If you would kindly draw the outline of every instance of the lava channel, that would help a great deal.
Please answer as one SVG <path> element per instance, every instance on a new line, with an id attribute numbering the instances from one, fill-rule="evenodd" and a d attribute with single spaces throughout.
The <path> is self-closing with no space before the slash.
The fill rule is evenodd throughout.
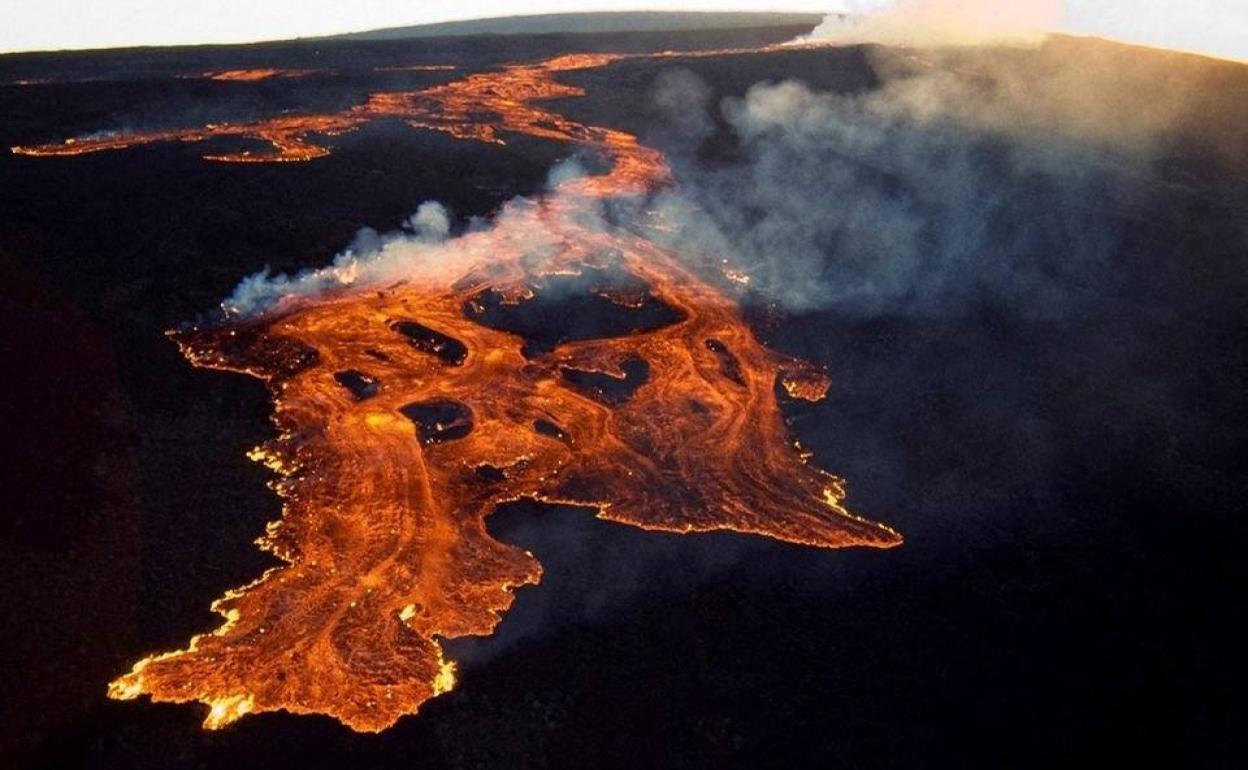
<path id="1" fill-rule="evenodd" d="M 829 383 L 823 370 L 769 351 L 754 336 L 729 293 L 661 245 L 623 227 L 585 227 L 578 215 L 606 197 L 638 196 L 671 182 L 664 156 L 624 132 L 577 123 L 541 107 L 542 101 L 583 93 L 556 80 L 557 72 L 607 65 L 619 56 L 590 54 L 508 67 L 417 92 L 380 94 L 344 113 L 159 134 L 122 135 L 22 150 L 31 154 L 73 154 L 162 140 L 197 141 L 226 133 L 267 138 L 276 149 L 260 156 L 214 156 L 219 160 L 299 160 L 327 152 L 307 136 L 345 131 L 377 116 L 403 117 L 414 127 L 444 131 L 462 139 L 501 143 L 516 133 L 578 144 L 610 160 L 607 174 L 565 181 L 550 194 L 499 219 L 495 227 L 448 241 L 443 259 L 414 261 L 404 279 L 381 287 L 363 282 L 282 303 L 260 315 L 170 333 L 196 366 L 244 372 L 264 380 L 272 395 L 277 437 L 252 453 L 277 473 L 283 513 L 257 542 L 283 563 L 213 603 L 226 622 L 180 650 L 145 658 L 109 686 L 112 697 L 207 704 L 206 728 L 218 728 L 247 714 L 279 710 L 330 715 L 358 731 L 381 731 L 455 684 L 455 671 L 441 640 L 491 633 L 512 602 L 514 588 L 537 583 L 542 569 L 532 554 L 489 536 L 484 521 L 500 503 L 523 499 L 591 507 L 600 518 L 649 530 L 682 533 L 728 530 L 822 548 L 898 546 L 900 535 L 847 510 L 842 480 L 810 465 L 785 426 L 780 398 L 822 399 Z M 647 321 L 586 334 L 550 335 L 537 343 L 518 332 L 554 281 L 578 282 L 607 317 L 642 313 Z M 527 259 L 536 232 L 545 235 L 539 264 Z"/>

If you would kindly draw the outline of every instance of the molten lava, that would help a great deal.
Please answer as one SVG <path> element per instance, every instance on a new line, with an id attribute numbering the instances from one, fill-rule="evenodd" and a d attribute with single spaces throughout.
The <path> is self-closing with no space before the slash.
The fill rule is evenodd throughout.
<path id="1" fill-rule="evenodd" d="M 242 69 L 215 71 L 204 73 L 203 77 L 214 80 L 223 81 L 251 82 L 275 78 L 293 78 L 302 77 L 311 74 L 312 70 L 288 70 L 272 68 L 258 68 L 256 69 Z"/>
<path id="2" fill-rule="evenodd" d="M 85 137 L 71 137 L 59 143 L 10 147 L 13 154 L 42 157 L 71 156 L 161 142 L 196 142 L 225 138 L 260 140 L 272 146 L 272 150 L 205 154 L 205 160 L 224 162 L 281 162 L 306 161 L 330 155 L 330 150 L 311 141 L 311 135 L 334 136 L 350 132 L 371 121 L 386 118 L 404 119 L 414 127 L 441 130 L 461 138 L 503 143 L 496 133 L 503 130 L 596 146 L 602 143 L 603 129 L 581 126 L 533 106 L 531 102 L 584 95 L 582 89 L 555 82 L 551 73 L 599 67 L 627 58 L 692 58 L 770 50 L 774 47 L 759 49 L 734 49 L 648 54 L 582 54 L 561 56 L 538 64 L 516 64 L 497 72 L 474 75 L 455 83 L 414 92 L 390 92 L 375 94 L 366 102 L 340 113 L 284 116 L 259 121 L 214 123 L 195 128 L 129 133 L 99 133 Z M 305 73 L 301 71 L 261 70 L 236 70 L 234 79 L 248 79 L 245 73 Z M 636 143 L 632 136 L 609 131 L 615 141 Z M 415 70 L 455 69 L 434 65 L 414 65 Z M 554 126 L 543 125 L 547 119 L 557 120 Z M 489 115 L 473 114 L 472 109 Z"/>
<path id="3" fill-rule="evenodd" d="M 643 235 L 645 227 L 587 227 L 584 215 L 606 196 L 638 196 L 671 181 L 663 156 L 626 133 L 578 123 L 540 108 L 537 102 L 582 93 L 554 79 L 558 72 L 604 65 L 620 57 L 591 54 L 513 66 L 413 93 L 382 93 L 343 115 L 277 119 L 246 125 L 82 141 L 69 149 L 85 152 L 165 139 L 194 141 L 225 133 L 266 138 L 276 153 L 223 160 L 293 160 L 326 152 L 305 136 L 345 131 L 381 115 L 467 139 L 502 143 L 512 133 L 576 143 L 612 161 L 607 174 L 565 182 L 540 201 L 517 205 L 493 227 L 448 241 L 436 259 L 413 257 L 399 282 L 340 281 L 337 289 L 312 296 L 291 296 L 260 316 L 172 334 L 194 365 L 245 372 L 265 380 L 272 394 L 278 436 L 252 454 L 278 473 L 284 513 L 258 542 L 285 562 L 212 605 L 227 621 L 181 650 L 145 658 L 111 685 L 112 697 L 207 703 L 206 727 L 217 728 L 250 713 L 278 710 L 331 715 L 358 731 L 380 731 L 455 685 L 454 665 L 444 657 L 440 639 L 492 633 L 518 587 L 538 582 L 542 569 L 531 553 L 491 538 L 484 520 L 501 503 L 522 499 L 590 506 L 604 519 L 646 529 L 680 533 L 729 530 L 819 547 L 897 546 L 899 534 L 848 512 L 841 480 L 811 466 L 789 435 L 780 407 L 781 396 L 819 401 L 829 384 L 823 371 L 763 348 L 722 286 Z M 517 319 L 559 281 L 578 283 L 608 316 L 648 315 L 611 332 L 554 331 L 537 345 Z M 57 144 L 31 153 L 73 154 Z"/>

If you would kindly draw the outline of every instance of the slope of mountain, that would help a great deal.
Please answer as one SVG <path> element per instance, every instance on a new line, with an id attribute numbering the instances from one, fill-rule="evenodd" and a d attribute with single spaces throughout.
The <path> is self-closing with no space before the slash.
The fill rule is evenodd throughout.
<path id="1" fill-rule="evenodd" d="M 727 12 L 607 12 L 528 15 L 469 20 L 379 29 L 333 36 L 333 39 L 386 40 L 448 36 L 534 34 L 577 34 L 588 33 L 674 31 L 710 29 L 751 28 L 797 25 L 817 25 L 823 18 L 819 14 Z"/>

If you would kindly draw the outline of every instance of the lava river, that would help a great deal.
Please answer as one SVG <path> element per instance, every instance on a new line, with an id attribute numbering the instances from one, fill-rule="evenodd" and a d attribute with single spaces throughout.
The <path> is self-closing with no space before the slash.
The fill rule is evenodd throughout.
<path id="1" fill-rule="evenodd" d="M 780 398 L 822 399 L 829 381 L 820 369 L 769 351 L 755 338 L 722 280 L 713 279 L 644 235 L 646 228 L 586 224 L 603 199 L 640 196 L 672 182 L 662 155 L 623 132 L 578 123 L 542 108 L 541 101 L 583 93 L 555 78 L 562 71 L 607 65 L 621 56 L 579 54 L 477 74 L 418 92 L 384 93 L 343 114 L 282 117 L 250 124 L 90 139 L 14 150 L 30 154 L 74 154 L 166 140 L 199 141 L 227 134 L 268 141 L 272 151 L 209 158 L 254 161 L 304 160 L 329 152 L 309 137 L 348 131 L 375 117 L 400 117 L 418 128 L 444 131 L 465 139 L 501 143 L 515 133 L 572 143 L 609 160 L 609 172 L 565 181 L 540 199 L 512 203 L 489 229 L 474 231 L 409 257 L 399 278 L 381 282 L 334 267 L 329 288 L 285 297 L 261 313 L 170 333 L 194 365 L 245 372 L 268 383 L 278 437 L 253 452 L 276 472 L 285 511 L 258 542 L 284 562 L 213 604 L 226 622 L 180 650 L 145 658 L 109 687 L 112 697 L 207 703 L 206 727 L 220 727 L 248 713 L 277 710 L 331 715 L 357 731 L 380 731 L 455 684 L 455 667 L 444 655 L 439 640 L 491 633 L 519 587 L 538 582 L 542 568 L 531 553 L 491 538 L 484 521 L 501 502 L 523 499 L 591 506 L 602 519 L 669 533 L 733 530 L 816 547 L 896 546 L 901 536 L 846 510 L 842 480 L 811 466 L 786 429 Z M 534 339 L 517 331 L 543 296 L 571 286 L 585 294 L 594 318 L 619 319 L 615 328 Z"/>

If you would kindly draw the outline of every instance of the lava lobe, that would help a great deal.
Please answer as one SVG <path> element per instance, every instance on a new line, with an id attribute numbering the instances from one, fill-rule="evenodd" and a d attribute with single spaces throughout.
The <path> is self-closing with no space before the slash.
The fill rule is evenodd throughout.
<path id="1" fill-rule="evenodd" d="M 576 215 L 606 196 L 638 196 L 671 181 L 662 155 L 619 131 L 575 123 L 540 106 L 540 101 L 581 92 L 554 79 L 559 71 L 605 65 L 618 57 L 592 54 L 508 67 L 414 93 L 377 94 L 366 104 L 338 115 L 277 118 L 252 124 L 28 148 L 28 154 L 72 154 L 165 139 L 198 141 L 220 135 L 264 137 L 274 152 L 220 160 L 297 160 L 327 153 L 306 135 L 341 133 L 377 116 L 401 116 L 415 127 L 445 131 L 464 139 L 502 143 L 509 134 L 527 134 L 585 146 L 610 162 L 606 174 L 563 182 L 552 194 L 496 223 L 447 243 L 446 260 L 412 266 L 412 276 L 384 287 L 360 285 L 287 303 L 261 316 L 172 334 L 194 365 L 245 372 L 268 383 L 278 436 L 251 454 L 276 472 L 285 510 L 258 542 L 285 562 L 213 603 L 226 622 L 180 650 L 144 658 L 109 687 L 112 697 L 207 703 L 206 727 L 215 728 L 257 711 L 329 714 L 357 731 L 380 731 L 455 684 L 454 664 L 444 658 L 441 639 L 492 633 L 518 587 L 538 582 L 542 569 L 532 554 L 491 538 L 483 522 L 499 504 L 523 498 L 592 507 L 601 519 L 669 533 L 733 530 L 816 547 L 896 546 L 901 536 L 845 509 L 843 481 L 811 466 L 789 435 L 776 394 L 818 401 L 829 384 L 823 371 L 767 350 L 757 341 L 731 297 L 670 251 L 626 228 L 584 228 Z M 548 251 L 535 263 L 522 247 L 535 231 L 548 234 Z"/>

